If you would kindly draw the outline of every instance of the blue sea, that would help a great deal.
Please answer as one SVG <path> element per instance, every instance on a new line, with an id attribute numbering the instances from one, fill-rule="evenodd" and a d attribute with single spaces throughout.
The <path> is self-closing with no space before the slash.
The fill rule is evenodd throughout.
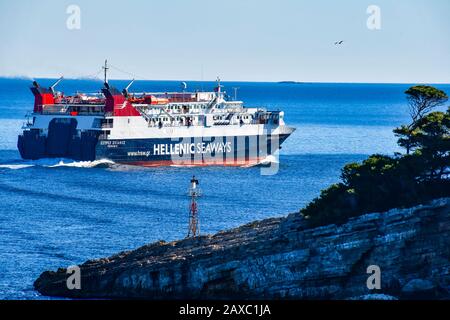
<path id="1" fill-rule="evenodd" d="M 361 84 L 224 82 L 225 90 L 234 96 L 234 87 L 238 88 L 238 99 L 245 101 L 246 106 L 264 106 L 285 111 L 286 123 L 298 129 L 285 143 L 280 153 L 278 173 L 271 175 L 261 175 L 261 167 L 239 168 L 217 167 L 195 168 L 168 167 L 148 168 L 80 162 L 62 159 L 21 160 L 16 145 L 25 114 L 32 110 L 33 97 L 29 89 L 32 80 L 0 78 L 0 299 L 47 299 L 33 290 L 33 282 L 41 272 L 80 263 L 88 259 L 102 257 L 158 240 L 169 241 L 186 237 L 188 220 L 188 203 L 187 190 L 192 174 L 199 179 L 203 194 L 199 202 L 200 225 L 202 234 L 210 234 L 255 220 L 296 212 L 319 194 L 321 189 L 340 180 L 340 167 L 349 162 L 361 161 L 372 153 L 393 154 L 399 150 L 392 129 L 409 121 L 408 108 L 404 94 L 409 84 Z M 91 80 L 64 80 L 57 88 L 67 94 L 78 91 L 98 92 L 102 82 Z M 174 91 L 180 88 L 180 81 L 138 81 L 132 87 L 133 91 Z M 189 90 L 211 89 L 215 84 L 211 82 L 187 82 Z M 122 89 L 128 81 L 110 81 L 114 85 Z M 435 85 L 449 94 L 450 85 Z M 50 85 L 53 80 L 41 79 L 41 85 Z"/>

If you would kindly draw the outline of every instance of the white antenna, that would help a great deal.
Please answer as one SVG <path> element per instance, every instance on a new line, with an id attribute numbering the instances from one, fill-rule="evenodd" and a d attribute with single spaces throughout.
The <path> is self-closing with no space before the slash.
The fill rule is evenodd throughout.
<path id="1" fill-rule="evenodd" d="M 50 88 L 51 92 L 54 93 L 54 88 L 62 81 L 63 77 L 62 75 Z"/>
<path id="2" fill-rule="evenodd" d="M 201 91 L 204 92 L 203 81 L 204 83 L 204 71 L 203 64 L 201 64 Z"/>
<path id="3" fill-rule="evenodd" d="M 234 93 L 234 101 L 237 101 L 237 90 L 241 88 L 238 87 L 233 87 Z"/>
<path id="4" fill-rule="evenodd" d="M 130 83 L 126 86 L 125 90 L 128 90 L 134 82 L 135 80 L 136 79 L 132 79 Z"/>
<path id="5" fill-rule="evenodd" d="M 124 88 L 122 92 L 125 97 L 128 97 L 129 94 L 128 91 L 132 84 L 134 83 L 135 79 L 132 79 L 130 83 Z"/>

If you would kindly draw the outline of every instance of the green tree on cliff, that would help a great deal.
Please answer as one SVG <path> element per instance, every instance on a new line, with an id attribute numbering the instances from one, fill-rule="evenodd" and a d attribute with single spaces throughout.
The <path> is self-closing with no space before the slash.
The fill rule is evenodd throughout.
<path id="1" fill-rule="evenodd" d="M 313 225 L 320 225 L 345 222 L 348 218 L 370 212 L 379 212 L 388 210 L 392 208 L 412 206 L 431 199 L 450 195 L 450 108 L 445 112 L 435 112 L 427 113 L 434 107 L 446 101 L 446 95 L 435 89 L 411 87 L 407 92 L 411 106 L 412 96 L 420 95 L 436 96 L 425 101 L 423 97 L 415 98 L 417 109 L 412 113 L 413 123 L 404 127 L 410 130 L 399 139 L 399 145 L 407 148 L 407 154 L 402 156 L 398 154 L 394 157 L 383 155 L 372 155 L 361 163 L 350 163 L 343 168 L 341 176 L 342 182 L 334 185 L 322 191 L 319 197 L 313 200 L 299 212 Z"/>
<path id="2" fill-rule="evenodd" d="M 421 148 L 417 152 L 422 160 L 422 163 L 424 167 L 421 177 L 424 180 L 438 180 L 445 179 L 450 173 L 450 107 L 447 113 L 439 112 L 433 112 L 427 115 L 418 121 L 416 125 L 416 133 L 413 138 L 413 143 Z"/>
<path id="3" fill-rule="evenodd" d="M 414 142 L 414 138 L 417 133 L 416 126 L 425 115 L 436 107 L 444 104 L 448 99 L 447 93 L 431 86 L 421 85 L 414 86 L 405 91 L 408 102 L 410 115 L 412 120 L 411 124 L 402 126 L 393 130 L 394 132 L 399 139 L 398 141 L 399 145 L 405 148 L 408 155 L 417 146 Z"/>

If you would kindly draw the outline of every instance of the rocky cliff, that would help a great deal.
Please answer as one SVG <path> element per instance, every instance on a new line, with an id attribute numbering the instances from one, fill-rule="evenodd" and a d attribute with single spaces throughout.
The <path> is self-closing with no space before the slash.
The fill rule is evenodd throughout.
<path id="1" fill-rule="evenodd" d="M 297 214 L 250 223 L 241 227 L 212 235 L 166 243 L 162 241 L 144 246 L 136 250 L 123 252 L 108 258 L 88 261 L 81 265 L 81 289 L 69 290 L 66 285 L 67 274 L 65 269 L 43 272 L 35 283 L 35 288 L 44 295 L 71 297 L 132 298 L 148 298 L 152 299 L 171 298 L 207 298 L 254 298 L 327 299 L 406 298 L 450 298 L 450 198 L 436 200 L 428 204 L 406 209 L 395 209 L 387 212 L 367 214 L 353 219 L 342 225 L 331 225 L 308 229 L 306 222 Z M 381 273 L 381 289 L 368 290 L 366 283 L 369 276 L 366 269 L 371 265 L 379 266 Z"/>

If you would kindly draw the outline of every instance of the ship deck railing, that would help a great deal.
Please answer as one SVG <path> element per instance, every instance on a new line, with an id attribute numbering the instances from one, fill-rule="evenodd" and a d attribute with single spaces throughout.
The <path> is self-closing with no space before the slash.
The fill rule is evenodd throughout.
<path id="1" fill-rule="evenodd" d="M 203 115 L 232 114 L 230 113 L 239 114 L 251 114 L 243 108 L 237 108 L 217 109 L 210 113 L 207 109 L 193 110 L 182 110 L 184 109 L 176 110 L 167 110 L 163 108 L 152 111 L 148 111 L 148 109 L 139 105 L 134 107 L 147 116 L 152 117 L 157 117 L 161 115 L 180 116 L 188 116 L 192 115 L 193 116 Z"/>
<path id="2" fill-rule="evenodd" d="M 149 122 L 148 125 L 149 128 L 168 128 L 191 127 L 206 127 L 204 123 L 185 124 L 181 123 L 163 123 L 161 124 L 157 122 Z M 244 122 L 242 123 L 238 121 L 234 122 L 230 122 L 229 120 L 219 120 L 214 122 L 209 126 L 239 126 L 246 125 L 265 124 L 269 124 L 269 121 L 257 120 L 253 120 L 248 122 Z"/>

